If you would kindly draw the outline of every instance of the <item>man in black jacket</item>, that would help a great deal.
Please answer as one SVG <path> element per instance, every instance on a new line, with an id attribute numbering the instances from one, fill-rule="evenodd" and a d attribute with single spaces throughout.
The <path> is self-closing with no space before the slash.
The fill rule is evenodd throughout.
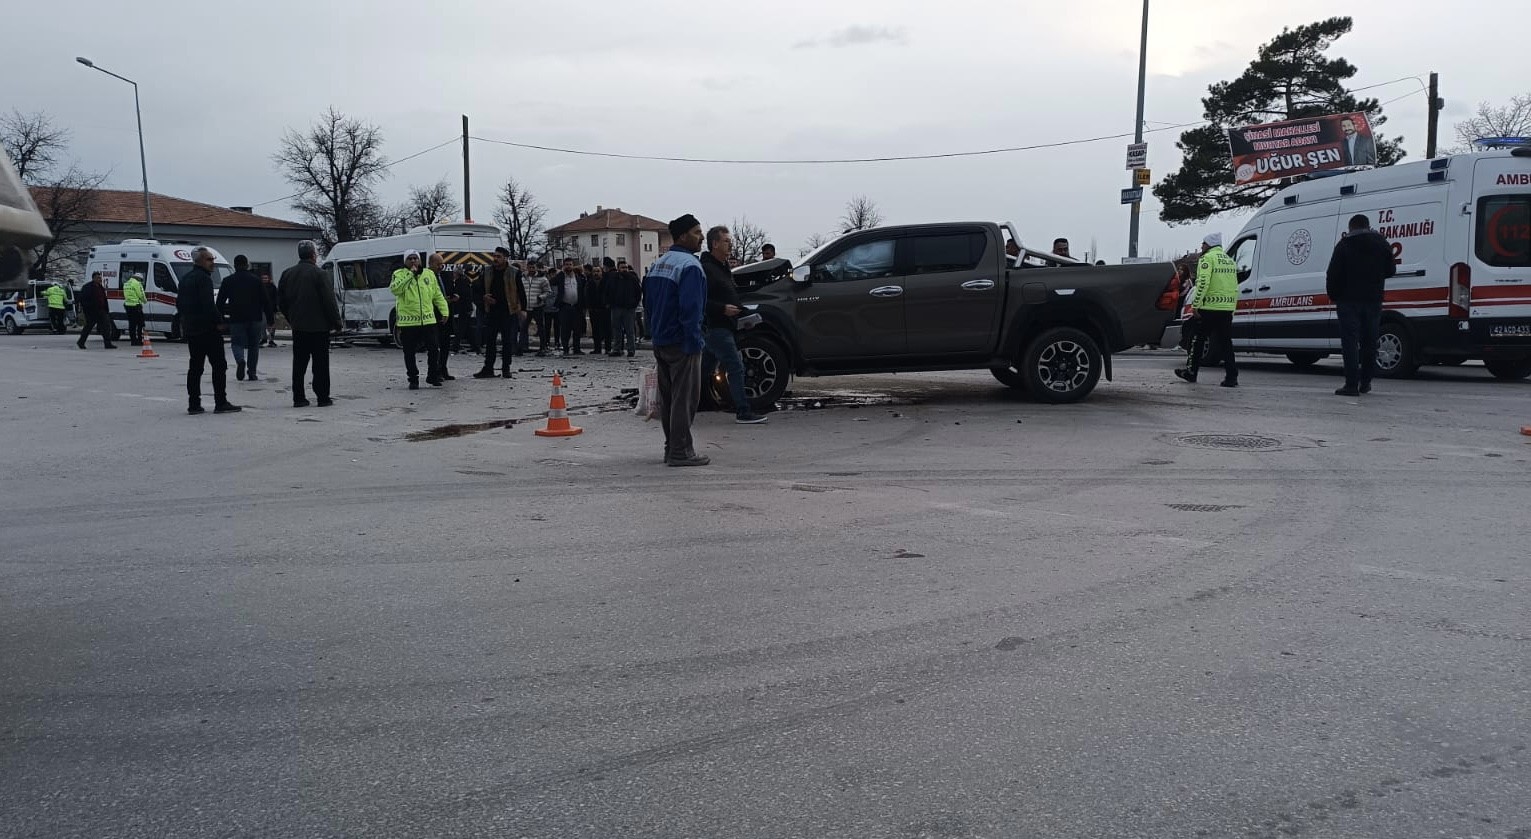
<path id="1" fill-rule="evenodd" d="M 750 405 L 745 388 L 746 374 L 736 342 L 737 318 L 743 310 L 739 303 L 736 286 L 728 262 L 733 243 L 727 226 L 716 226 L 707 231 L 707 249 L 700 259 L 707 281 L 707 298 L 705 306 L 704 342 L 708 352 L 703 361 L 703 384 L 714 381 L 716 367 L 721 364 L 727 375 L 728 385 L 738 424 L 757 424 L 767 422 L 767 417 L 755 414 Z"/>
<path id="2" fill-rule="evenodd" d="M 484 364 L 478 372 L 472 375 L 476 378 L 494 378 L 497 346 L 503 353 L 500 375 L 506 379 L 512 378 L 511 365 L 516 348 L 517 331 L 524 323 L 526 317 L 515 284 L 517 272 L 509 260 L 509 250 L 502 246 L 495 249 L 490 267 L 481 273 L 482 278 L 474 290 L 483 316 Z"/>
<path id="3" fill-rule="evenodd" d="M 86 340 L 94 327 L 103 339 L 103 346 L 108 349 L 115 348 L 111 338 L 114 328 L 109 316 L 107 292 L 102 282 L 102 275 L 99 271 L 93 273 L 90 281 L 84 285 L 76 297 L 81 309 L 85 325 L 76 345 L 82 350 L 86 348 Z"/>
<path id="4" fill-rule="evenodd" d="M 330 392 L 329 359 L 329 337 L 332 332 L 339 333 L 343 325 L 330 276 L 317 266 L 317 246 L 306 240 L 298 244 L 299 263 L 283 271 L 278 288 L 280 308 L 293 333 L 293 407 L 306 407 L 310 404 L 305 395 L 304 379 L 311 360 L 313 367 L 313 388 L 320 408 L 333 405 Z"/>
<path id="5" fill-rule="evenodd" d="M 466 338 L 469 351 L 476 354 L 481 352 L 477 331 L 474 325 L 474 302 L 473 284 L 479 275 L 479 270 L 475 267 L 457 271 L 453 283 L 453 292 L 448 298 L 455 330 L 450 342 L 450 352 L 457 353 L 462 351 L 464 338 Z"/>
<path id="6" fill-rule="evenodd" d="M 275 315 L 278 308 L 278 302 L 277 287 L 268 272 L 261 275 L 262 289 L 266 298 L 266 329 L 264 346 L 273 348 L 278 346 L 275 340 Z"/>
<path id="7" fill-rule="evenodd" d="M 265 334 L 266 322 L 271 313 L 267 309 L 269 299 L 259 278 L 249 270 L 249 261 L 245 255 L 237 255 L 234 261 L 235 273 L 223 281 L 218 290 L 217 307 L 227 325 L 233 354 L 236 364 L 236 379 L 243 381 L 247 378 L 251 381 L 258 381 L 258 365 L 260 350 Z"/>
<path id="8" fill-rule="evenodd" d="M 608 257 L 603 260 L 603 264 L 594 265 L 589 273 L 586 288 L 586 307 L 589 317 L 594 355 L 609 354 L 612 347 L 611 322 L 607 290 L 609 278 L 615 274 L 615 261 Z"/>
<path id="9" fill-rule="evenodd" d="M 1344 361 L 1345 385 L 1335 391 L 1336 395 L 1353 396 L 1370 392 L 1377 359 L 1377 349 L 1385 281 L 1395 275 L 1396 269 L 1390 243 L 1371 227 L 1366 215 L 1356 215 L 1349 221 L 1349 231 L 1335 247 L 1326 274 L 1326 287 L 1329 298 L 1336 306 Z"/>
<path id="10" fill-rule="evenodd" d="M 635 355 L 637 338 L 636 311 L 641 299 L 641 287 L 637 276 L 624 261 L 618 263 L 615 272 L 607 276 L 605 291 L 611 319 L 612 345 L 609 356 L 620 357 L 625 347 L 627 357 L 631 358 Z"/>
<path id="11" fill-rule="evenodd" d="M 189 367 L 187 376 L 188 414 L 202 414 L 200 381 L 206 364 L 211 365 L 216 414 L 241 411 L 241 407 L 228 402 L 226 394 L 226 378 L 227 364 L 220 332 L 225 327 L 215 302 L 212 272 L 216 259 L 206 247 L 197 247 L 192 252 L 193 267 L 181 279 L 177 295 L 177 306 L 181 329 L 189 354 Z"/>

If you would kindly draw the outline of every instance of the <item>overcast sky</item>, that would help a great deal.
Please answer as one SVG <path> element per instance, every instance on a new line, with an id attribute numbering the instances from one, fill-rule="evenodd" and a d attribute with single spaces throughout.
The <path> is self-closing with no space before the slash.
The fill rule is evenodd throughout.
<path id="1" fill-rule="evenodd" d="M 284 128 L 307 125 L 329 105 L 382 127 L 389 157 L 398 159 L 456 136 L 465 112 L 476 135 L 535 144 L 649 155 L 750 158 L 835 158 L 938 153 L 1063 141 L 1132 131 L 1140 5 L 1136 0 L 1072 0 L 1068 3 L 871 0 L 751 3 L 362 2 L 273 0 L 244 4 L 159 0 L 151 5 L 63 0 L 7 10 L 7 68 L 0 82 L 0 110 L 45 111 L 74 133 L 73 152 L 86 167 L 111 171 L 110 186 L 137 189 L 139 173 L 130 87 L 73 62 L 80 54 L 141 84 L 150 185 L 156 192 L 223 205 L 253 205 L 291 192 L 269 162 Z M 1127 251 L 1124 139 L 965 159 L 827 166 L 705 165 L 601 159 L 473 143 L 473 215 L 487 221 L 497 187 L 513 175 L 547 204 L 554 225 L 601 204 L 664 219 L 691 211 L 709 224 L 744 216 L 765 227 L 789 257 L 810 233 L 832 230 L 847 198 L 863 193 L 878 203 L 888 223 L 968 219 L 1012 220 L 1029 243 L 1067 235 L 1081 254 L 1094 241 L 1112 262 Z M 1441 136 L 1479 100 L 1501 101 L 1531 88 L 1521 66 L 1531 5 L 1470 0 L 1449 8 L 1424 0 L 1368 4 L 1290 0 L 1282 4 L 1155 0 L 1149 27 L 1148 128 L 1200 119 L 1206 85 L 1242 73 L 1257 46 L 1281 30 L 1349 10 L 1356 29 L 1333 50 L 1359 66 L 1356 87 L 1440 71 L 1447 109 Z M 1387 101 L 1387 135 L 1404 135 L 1410 159 L 1424 152 L 1425 96 L 1411 79 L 1371 91 Z M 395 167 L 380 191 L 388 201 L 401 200 L 408 186 L 445 178 L 461 189 L 460 149 L 452 145 Z M 1179 251 L 1198 242 L 1204 228 L 1164 226 L 1152 197 L 1144 204 L 1143 251 Z M 1177 130 L 1150 134 L 1150 163 L 1156 177 L 1178 168 Z M 295 217 L 282 202 L 257 208 L 267 215 Z M 1233 233 L 1241 221 L 1223 218 L 1210 226 Z"/>

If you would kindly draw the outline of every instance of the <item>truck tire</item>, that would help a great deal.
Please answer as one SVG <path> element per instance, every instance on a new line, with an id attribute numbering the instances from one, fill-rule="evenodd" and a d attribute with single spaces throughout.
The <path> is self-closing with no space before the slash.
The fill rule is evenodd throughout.
<path id="1" fill-rule="evenodd" d="M 1014 367 L 1008 367 L 1002 368 L 996 367 L 989 370 L 996 380 L 1007 387 L 1024 391 L 1028 387 L 1025 377 L 1020 370 Z"/>
<path id="2" fill-rule="evenodd" d="M 745 389 L 752 409 L 758 411 L 771 410 L 785 394 L 790 383 L 792 366 L 790 355 L 782 344 L 773 337 L 745 332 L 738 335 L 737 344 L 746 372 Z"/>
<path id="3" fill-rule="evenodd" d="M 7 315 L 5 319 L 4 325 L 6 333 L 13 336 L 23 334 L 24 328 L 18 325 L 13 315 Z"/>
<path id="4" fill-rule="evenodd" d="M 1324 353 L 1314 352 L 1290 352 L 1285 355 L 1291 364 L 1300 369 L 1310 368 L 1328 355 Z"/>
<path id="5" fill-rule="evenodd" d="M 1384 378 L 1411 378 L 1417 371 L 1421 363 L 1412 338 L 1406 325 L 1393 321 L 1383 323 L 1380 329 L 1377 347 L 1376 374 Z"/>
<path id="6" fill-rule="evenodd" d="M 1502 359 L 1486 360 L 1484 364 L 1489 373 L 1497 379 L 1510 381 L 1521 380 L 1531 377 L 1531 358 L 1523 358 L 1519 359 Z"/>
<path id="7" fill-rule="evenodd" d="M 1030 393 L 1040 401 L 1056 404 L 1076 402 L 1088 396 L 1098 382 L 1103 368 L 1103 356 L 1094 339 L 1086 333 L 1074 327 L 1054 327 L 1043 332 L 1029 343 L 1023 353 L 1020 369 Z"/>

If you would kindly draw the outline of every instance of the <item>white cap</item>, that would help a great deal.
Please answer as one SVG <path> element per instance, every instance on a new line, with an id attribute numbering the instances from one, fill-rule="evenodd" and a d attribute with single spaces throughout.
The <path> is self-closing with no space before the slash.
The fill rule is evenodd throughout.
<path id="1" fill-rule="evenodd" d="M 419 258 L 419 252 L 415 250 L 407 250 L 404 255 L 404 259 L 407 260 L 411 257 Z"/>
<path id="2" fill-rule="evenodd" d="M 1223 241 L 1221 234 L 1214 232 L 1215 233 L 1210 233 L 1204 238 L 1203 243 L 1209 247 L 1222 247 Z"/>

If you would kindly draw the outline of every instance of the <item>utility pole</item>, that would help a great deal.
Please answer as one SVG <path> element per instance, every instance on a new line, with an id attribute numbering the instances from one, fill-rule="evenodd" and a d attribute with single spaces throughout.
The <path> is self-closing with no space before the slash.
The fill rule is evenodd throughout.
<path id="1" fill-rule="evenodd" d="M 464 200 L 463 205 L 464 220 L 469 222 L 472 218 L 471 203 L 469 145 L 469 119 L 467 115 L 462 115 L 462 135 L 463 181 Z"/>
<path id="2" fill-rule="evenodd" d="M 1431 72 L 1429 76 L 1428 94 L 1429 100 L 1426 158 L 1430 159 L 1437 156 L 1439 115 L 1444 106 L 1444 100 L 1439 97 L 1439 73 Z"/>
<path id="3" fill-rule="evenodd" d="M 1149 0 L 1144 0 L 1143 7 L 1141 40 L 1134 142 L 1142 144 L 1145 112 L 1146 75 L 1146 53 L 1148 41 Z M 1130 205 L 1130 221 L 1128 251 L 1128 256 L 1135 259 L 1138 255 L 1138 244 L 1139 240 L 1141 201 L 1136 201 Z M 1133 171 L 1129 188 L 1137 188 L 1137 174 Z"/>

